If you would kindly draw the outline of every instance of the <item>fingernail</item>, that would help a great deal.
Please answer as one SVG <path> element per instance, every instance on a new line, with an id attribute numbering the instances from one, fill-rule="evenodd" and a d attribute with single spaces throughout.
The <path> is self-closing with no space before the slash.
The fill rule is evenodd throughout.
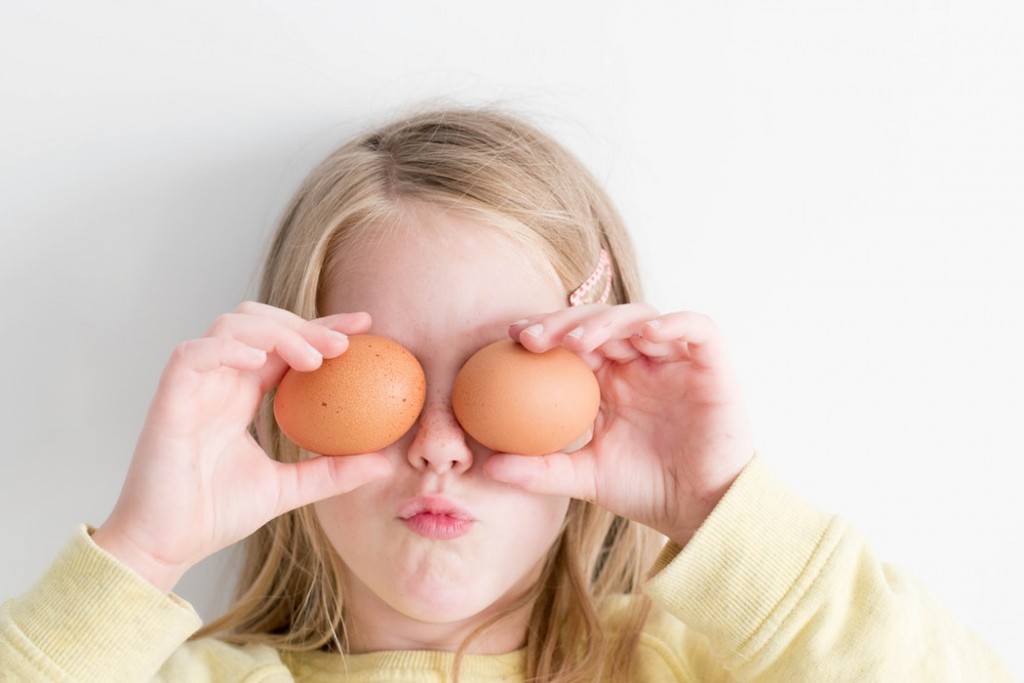
<path id="1" fill-rule="evenodd" d="M 544 331 L 544 327 L 540 324 L 535 324 L 529 327 L 528 327 L 520 333 L 529 335 L 533 337 L 539 337 Z"/>
<path id="2" fill-rule="evenodd" d="M 335 341 L 343 341 L 349 338 L 348 336 L 342 333 L 328 328 L 327 332 L 327 336 L 331 339 Z"/>
<path id="3" fill-rule="evenodd" d="M 583 326 L 578 326 L 567 334 L 567 336 L 578 340 L 582 337 L 585 331 Z"/>
<path id="4" fill-rule="evenodd" d="M 525 325 L 529 323 L 529 319 L 522 319 L 514 322 L 509 325 L 510 328 L 519 327 Z"/>
<path id="5" fill-rule="evenodd" d="M 641 328 L 639 337 L 643 337 L 643 330 L 645 327 L 648 331 L 655 332 L 661 327 L 661 320 L 650 320 L 644 324 Z"/>
<path id="6" fill-rule="evenodd" d="M 305 348 L 307 355 L 318 360 L 322 359 L 322 354 L 314 347 L 310 344 L 306 342 Z"/>

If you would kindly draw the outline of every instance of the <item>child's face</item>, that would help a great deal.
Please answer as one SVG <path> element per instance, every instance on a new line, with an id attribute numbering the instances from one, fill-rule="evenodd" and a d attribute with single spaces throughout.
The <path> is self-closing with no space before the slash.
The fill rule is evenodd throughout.
<path id="1" fill-rule="evenodd" d="M 513 242 L 475 220 L 420 205 L 405 218 L 398 236 L 362 246 L 334 270 L 323 298 L 324 313 L 368 311 L 374 320 L 370 333 L 389 336 L 410 349 L 422 363 L 427 379 L 427 399 L 418 423 L 403 438 L 383 451 L 396 466 L 394 476 L 315 505 L 316 513 L 346 568 L 346 613 L 354 639 L 369 648 L 450 647 L 460 644 L 419 642 L 419 634 L 462 633 L 479 623 L 513 601 L 536 582 L 547 552 L 557 538 L 569 504 L 568 498 L 529 494 L 489 480 L 479 470 L 490 452 L 470 439 L 455 420 L 450 403 L 451 386 L 461 365 L 484 344 L 506 337 L 509 324 L 524 317 L 565 307 L 565 294 L 553 274 L 537 272 Z M 425 515 L 402 519 L 426 505 Z M 452 516 L 440 514 L 450 507 L 458 511 Z M 450 626 L 439 632 L 437 624 Z"/>

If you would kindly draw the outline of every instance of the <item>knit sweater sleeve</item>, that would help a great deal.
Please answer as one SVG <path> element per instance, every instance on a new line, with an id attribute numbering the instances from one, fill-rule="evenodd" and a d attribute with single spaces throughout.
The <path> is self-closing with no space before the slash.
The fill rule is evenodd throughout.
<path id="1" fill-rule="evenodd" d="M 165 595 L 93 544 L 84 525 L 66 546 L 42 578 L 26 594 L 0 605 L 0 681 L 39 682 L 48 681 L 144 681 L 179 680 L 202 681 L 242 680 L 242 673 L 265 669 L 284 670 L 275 652 L 245 652 L 236 648 L 229 652 L 212 652 L 227 647 L 209 640 L 182 645 L 202 622 L 188 602 Z M 267 680 L 259 676 L 247 680 Z"/>
<path id="2" fill-rule="evenodd" d="M 669 542 L 659 558 L 646 592 L 685 625 L 687 631 L 700 633 L 707 646 L 697 649 L 714 662 L 688 662 L 686 669 L 720 670 L 722 680 L 737 681 L 977 681 L 1011 681 L 1011 676 L 996 656 L 917 583 L 878 561 L 863 541 L 848 525 L 807 505 L 773 478 L 759 458 L 754 458 L 685 549 Z"/>

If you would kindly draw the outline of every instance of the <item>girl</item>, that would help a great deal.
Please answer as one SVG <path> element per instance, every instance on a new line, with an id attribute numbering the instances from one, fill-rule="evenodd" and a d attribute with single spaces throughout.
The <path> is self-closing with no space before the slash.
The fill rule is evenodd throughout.
<path id="1" fill-rule="evenodd" d="M 179 344 L 164 371 L 120 497 L 110 517 L 96 530 L 82 529 L 33 590 L 3 606 L 0 639 L 4 680 L 365 681 L 593 681 L 997 680 L 1008 678 L 992 654 L 914 585 L 876 560 L 844 522 L 809 508 L 773 479 L 756 453 L 735 379 L 713 322 L 693 313 L 660 313 L 643 303 L 629 239 L 607 196 L 577 161 L 548 137 L 519 120 L 496 112 L 457 110 L 418 114 L 352 140 L 311 173 L 286 211 L 266 261 L 260 299 L 217 319 L 203 338 Z M 309 371 L 347 350 L 347 336 L 367 332 L 389 336 L 415 353 L 427 374 L 427 398 L 416 425 L 397 442 L 376 453 L 331 458 L 300 451 L 277 430 L 268 396 L 289 367 Z M 452 412 L 449 393 L 459 368 L 478 348 L 507 335 L 534 353 L 562 345 L 587 361 L 601 384 L 601 410 L 588 435 L 565 451 L 536 458 L 491 452 L 465 435 Z M 234 607 L 197 634 L 198 616 L 169 592 L 181 576 L 204 557 L 244 538 L 246 558 Z M 460 520 L 457 533 L 438 533 L 408 520 L 421 515 Z"/>

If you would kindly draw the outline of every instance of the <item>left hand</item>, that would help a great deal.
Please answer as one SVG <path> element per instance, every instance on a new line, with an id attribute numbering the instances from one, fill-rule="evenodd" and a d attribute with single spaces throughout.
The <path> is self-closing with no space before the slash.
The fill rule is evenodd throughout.
<path id="1" fill-rule="evenodd" d="M 578 450 L 541 456 L 494 454 L 483 465 L 486 476 L 538 493 L 564 495 L 591 501 L 612 512 L 649 526 L 684 546 L 754 455 L 753 439 L 736 380 L 716 326 L 707 316 L 686 312 L 662 314 L 646 304 L 633 303 L 612 306 L 593 304 L 561 310 L 514 324 L 508 334 L 529 350 L 540 352 L 561 345 L 582 357 L 595 373 L 601 389 L 601 405 L 590 442 Z"/>

